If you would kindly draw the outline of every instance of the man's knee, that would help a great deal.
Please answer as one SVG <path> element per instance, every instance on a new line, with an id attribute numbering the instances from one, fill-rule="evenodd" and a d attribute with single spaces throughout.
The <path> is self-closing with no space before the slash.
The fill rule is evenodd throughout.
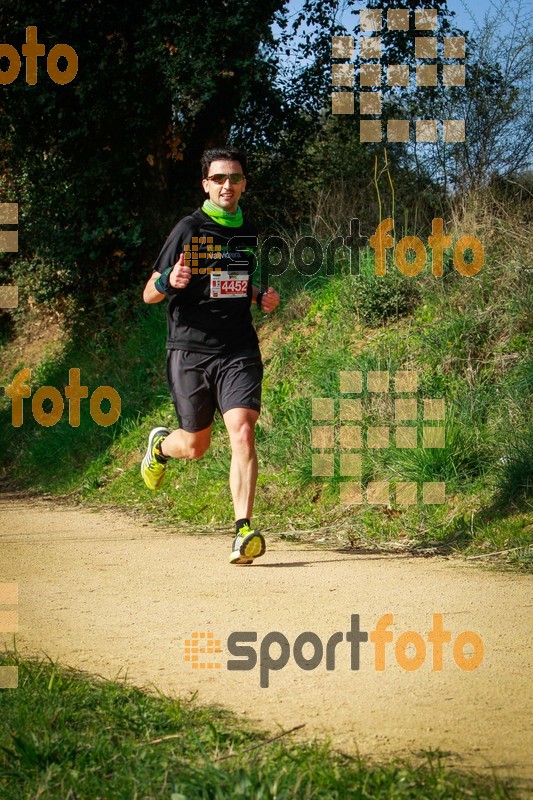
<path id="1" fill-rule="evenodd" d="M 250 449 L 254 447 L 255 437 L 255 423 L 249 420 L 243 420 L 239 425 L 234 428 L 230 437 L 232 446 L 241 449 Z"/>

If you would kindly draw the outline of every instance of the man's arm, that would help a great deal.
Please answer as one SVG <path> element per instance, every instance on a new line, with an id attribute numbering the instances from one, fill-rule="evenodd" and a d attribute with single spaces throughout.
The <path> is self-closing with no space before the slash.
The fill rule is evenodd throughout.
<path id="1" fill-rule="evenodd" d="M 160 292 L 156 285 L 156 281 L 161 277 L 162 273 L 154 271 L 147 283 L 143 292 L 143 300 L 147 303 L 155 303 L 159 302 L 168 294 L 176 294 L 175 290 L 183 289 L 187 286 L 190 280 L 192 272 L 190 267 L 185 264 L 185 260 L 184 253 L 181 253 L 173 268 L 166 271 L 163 276 L 164 280 L 160 282 L 161 288 L 165 289 L 172 288 L 167 292 Z"/>
<path id="2" fill-rule="evenodd" d="M 152 275 L 148 281 L 144 289 L 143 294 L 143 301 L 150 304 L 157 303 L 165 298 L 165 294 L 158 292 L 154 285 L 155 280 L 160 277 L 160 273 L 155 271 L 154 271 Z"/>
<path id="3" fill-rule="evenodd" d="M 253 285 L 252 288 L 252 299 L 257 305 L 257 297 L 261 291 L 262 295 L 260 309 L 265 315 L 276 308 L 280 301 L 280 296 L 271 285 L 267 291 L 261 289 Z"/>

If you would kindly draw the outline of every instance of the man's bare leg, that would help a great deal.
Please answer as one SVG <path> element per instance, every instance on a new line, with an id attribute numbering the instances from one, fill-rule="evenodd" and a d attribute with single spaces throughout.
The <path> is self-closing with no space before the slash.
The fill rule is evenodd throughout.
<path id="1" fill-rule="evenodd" d="M 234 408 L 227 411 L 223 417 L 230 439 L 232 455 L 229 480 L 232 494 L 236 520 L 243 519 L 251 519 L 258 471 L 257 457 L 255 449 L 255 425 L 260 413 L 254 409 L 244 408 Z"/>
<path id="2" fill-rule="evenodd" d="M 211 425 L 205 429 L 192 433 L 179 429 L 169 433 L 167 428 L 160 426 L 152 429 L 148 441 L 148 447 L 145 455 L 141 462 L 140 471 L 146 486 L 151 490 L 157 490 L 163 482 L 165 475 L 167 462 L 169 457 L 189 459 L 189 460 L 201 458 L 209 447 L 211 431 Z"/>
<path id="3" fill-rule="evenodd" d="M 209 447 L 212 428 L 212 423 L 210 426 L 202 430 L 195 432 L 188 432 L 181 429 L 176 429 L 166 436 L 161 445 L 161 451 L 164 456 L 176 458 L 196 459 L 202 457 Z"/>

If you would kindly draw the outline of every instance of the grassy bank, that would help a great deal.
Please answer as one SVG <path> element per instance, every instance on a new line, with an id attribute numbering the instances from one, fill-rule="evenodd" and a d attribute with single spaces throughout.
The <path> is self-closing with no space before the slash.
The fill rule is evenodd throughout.
<path id="1" fill-rule="evenodd" d="M 265 365 L 262 411 L 256 431 L 260 473 L 254 516 L 270 532 L 326 529 L 325 544 L 348 545 L 395 540 L 414 546 L 436 546 L 482 556 L 498 551 L 511 566 L 530 566 L 532 530 L 528 515 L 533 482 L 531 416 L 533 365 L 530 342 L 532 295 L 526 251 L 509 245 L 509 234 L 493 235 L 485 267 L 475 278 L 463 278 L 447 261 L 444 278 L 437 280 L 428 268 L 416 278 L 407 278 L 390 266 L 386 278 L 375 278 L 369 250 L 361 253 L 360 274 L 350 274 L 347 262 L 338 261 L 335 274 L 305 277 L 292 270 L 270 281 L 283 297 L 280 307 L 268 319 L 254 312 Z M 228 482 L 230 455 L 223 421 L 216 415 L 210 452 L 197 462 L 172 462 L 161 492 L 149 493 L 140 479 L 139 467 L 149 430 L 156 424 L 176 426 L 165 378 L 165 304 L 145 306 L 137 291 L 117 297 L 113 310 L 81 317 L 53 358 L 42 360 L 31 376 L 32 391 L 44 384 L 63 390 L 71 367 L 78 367 L 90 394 L 101 384 L 111 385 L 121 394 L 122 412 L 116 425 L 100 428 L 89 415 L 89 401 L 83 401 L 80 428 L 70 427 L 67 407 L 59 423 L 47 429 L 34 421 L 29 400 L 25 400 L 24 425 L 15 429 L 11 423 L 11 403 L 4 398 L 0 405 L 3 484 L 128 508 L 170 524 L 208 530 L 230 528 L 233 514 Z M 446 406 L 446 444 L 444 449 L 401 449 L 394 445 L 364 453 L 362 483 L 390 480 L 389 505 L 340 505 L 339 451 L 335 452 L 335 476 L 314 477 L 312 467 L 312 398 L 339 398 L 339 371 L 389 371 L 392 383 L 397 370 L 417 371 L 420 397 L 444 398 Z M 394 490 L 397 481 L 446 482 L 446 503 L 404 506 L 396 504 Z M 363 388 L 363 425 L 394 425 L 394 394 L 370 394 Z M 418 402 L 418 418 L 404 424 L 423 427 L 422 402 Z M 338 442 L 339 417 L 333 425 Z"/>
<path id="2" fill-rule="evenodd" d="M 438 800 L 467 797 L 480 800 L 518 796 L 510 783 L 447 769 L 438 753 L 420 754 L 415 763 L 395 761 L 377 765 L 365 760 L 345 756 L 323 744 L 296 744 L 287 736 L 271 741 L 266 733 L 254 730 L 226 711 L 215 707 L 200 707 L 192 701 L 179 701 L 153 692 L 147 693 L 121 682 L 104 681 L 43 660 L 22 660 L 17 654 L 9 653 L 0 656 L 0 664 L 19 665 L 19 689 L 0 691 L 0 793 L 4 800 L 28 799 L 59 800 L 74 797 L 90 800 L 105 796 L 107 800 L 166 798 L 170 800 L 224 800 L 230 797 L 263 800 L 366 798 L 430 798 Z"/>

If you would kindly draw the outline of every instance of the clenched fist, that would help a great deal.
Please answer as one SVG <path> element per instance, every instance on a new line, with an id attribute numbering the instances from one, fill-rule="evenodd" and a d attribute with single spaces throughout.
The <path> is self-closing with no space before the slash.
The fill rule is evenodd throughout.
<path id="1" fill-rule="evenodd" d="M 261 299 L 261 311 L 266 314 L 274 310 L 278 305 L 280 301 L 280 295 L 276 292 L 272 286 L 269 286 L 268 291 L 264 293 Z"/>
<path id="2" fill-rule="evenodd" d="M 191 277 L 191 268 L 185 265 L 184 253 L 181 253 L 179 259 L 174 266 L 169 276 L 169 282 L 172 287 L 177 289 L 184 288 L 188 285 Z"/>

